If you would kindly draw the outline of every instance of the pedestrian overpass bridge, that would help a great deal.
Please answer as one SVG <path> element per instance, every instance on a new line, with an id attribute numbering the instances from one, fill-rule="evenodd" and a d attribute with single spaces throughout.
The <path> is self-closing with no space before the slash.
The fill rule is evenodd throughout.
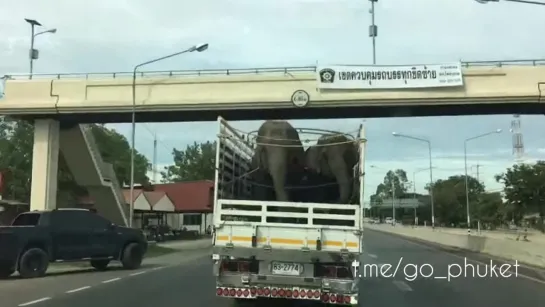
<path id="1" fill-rule="evenodd" d="M 133 83 L 132 73 L 34 75 L 32 81 L 26 76 L 6 76 L 5 95 L 0 101 L 0 114 L 26 117 L 35 120 L 31 202 L 31 209 L 51 208 L 56 206 L 58 154 L 61 150 L 78 183 L 89 188 L 99 211 L 119 223 L 127 223 L 127 208 L 111 166 L 103 162 L 88 127 L 79 123 L 127 121 L 134 110 L 137 114 L 137 120 L 166 121 L 211 120 L 220 115 L 229 119 L 266 118 L 318 118 L 343 116 L 342 109 L 345 117 L 408 116 L 420 114 L 433 115 L 516 113 L 545 113 L 545 60 L 463 63 L 463 87 L 383 90 L 318 90 L 316 67 L 153 72 L 139 73 Z M 305 107 L 296 107 L 292 100 L 295 93 L 308 93 Z M 413 111 L 428 108 L 422 114 Z M 67 128 L 59 123 L 71 123 Z"/>

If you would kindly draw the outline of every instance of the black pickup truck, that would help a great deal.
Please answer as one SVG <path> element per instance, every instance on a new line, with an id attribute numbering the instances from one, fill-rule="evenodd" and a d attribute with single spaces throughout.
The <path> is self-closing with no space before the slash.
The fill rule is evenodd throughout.
<path id="1" fill-rule="evenodd" d="M 20 214 L 15 218 L 10 226 L 0 227 L 0 278 L 7 278 L 17 270 L 22 278 L 28 278 L 39 277 L 45 275 L 50 262 L 89 261 L 92 266 L 99 270 L 105 270 L 111 261 L 120 261 L 124 269 L 135 269 L 140 267 L 143 257 L 147 250 L 147 242 L 141 230 L 118 226 L 104 218 L 88 210 L 80 209 L 56 209 L 48 211 L 33 211 Z"/>

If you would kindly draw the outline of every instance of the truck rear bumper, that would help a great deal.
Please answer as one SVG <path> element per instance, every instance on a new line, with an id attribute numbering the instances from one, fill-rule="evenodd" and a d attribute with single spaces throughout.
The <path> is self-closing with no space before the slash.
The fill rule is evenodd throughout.
<path id="1" fill-rule="evenodd" d="M 283 299 L 302 300 L 320 302 L 330 304 L 349 306 L 358 306 L 358 293 L 337 293 L 329 290 L 314 288 L 307 288 L 287 286 L 280 287 L 274 286 L 269 286 L 265 285 L 252 287 L 235 287 L 219 284 L 216 287 L 216 295 L 219 296 L 228 298 L 253 300 L 260 299 Z"/>
<path id="2" fill-rule="evenodd" d="M 358 280 L 343 280 L 299 277 L 291 276 L 257 275 L 253 274 L 230 274 L 217 276 L 216 291 L 216 295 L 218 296 L 242 299 L 276 298 L 319 301 L 330 304 L 349 305 L 358 305 Z"/>

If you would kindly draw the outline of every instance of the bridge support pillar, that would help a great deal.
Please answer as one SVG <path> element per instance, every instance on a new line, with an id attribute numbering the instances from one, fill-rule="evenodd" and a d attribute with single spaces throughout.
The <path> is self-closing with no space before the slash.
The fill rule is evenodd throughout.
<path id="1" fill-rule="evenodd" d="M 60 132 L 59 121 L 48 119 L 35 120 L 34 127 L 34 140 L 33 151 L 32 172 L 31 191 L 30 210 L 46 210 L 56 208 L 58 179 L 59 143 Z"/>

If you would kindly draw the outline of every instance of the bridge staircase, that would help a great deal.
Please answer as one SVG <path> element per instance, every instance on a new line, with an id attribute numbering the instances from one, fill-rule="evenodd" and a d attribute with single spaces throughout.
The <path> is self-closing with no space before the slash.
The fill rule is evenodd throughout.
<path id="1" fill-rule="evenodd" d="M 60 149 L 69 168 L 77 184 L 87 189 L 94 202 L 94 206 L 99 214 L 119 225 L 127 226 L 129 217 L 129 206 L 127 206 L 123 193 L 116 176 L 112 164 L 104 162 L 102 158 L 91 129 L 90 125 L 81 124 L 69 127 L 62 127 L 60 131 Z"/>

